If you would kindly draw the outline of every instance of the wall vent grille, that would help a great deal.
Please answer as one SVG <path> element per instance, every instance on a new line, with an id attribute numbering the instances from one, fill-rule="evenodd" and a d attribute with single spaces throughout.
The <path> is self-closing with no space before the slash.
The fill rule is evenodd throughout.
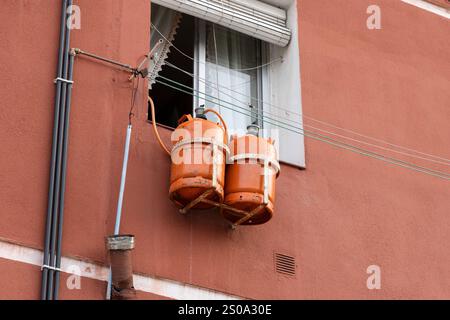
<path id="1" fill-rule="evenodd" d="M 274 253 L 275 268 L 276 272 L 284 275 L 291 276 L 295 276 L 296 274 L 296 264 L 295 257 L 284 254 L 278 253 Z"/>

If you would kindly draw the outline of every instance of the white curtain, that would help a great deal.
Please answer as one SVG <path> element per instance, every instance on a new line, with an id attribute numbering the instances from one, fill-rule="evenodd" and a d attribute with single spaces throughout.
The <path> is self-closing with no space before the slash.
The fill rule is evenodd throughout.
<path id="1" fill-rule="evenodd" d="M 149 88 L 151 89 L 153 83 L 155 83 L 155 78 L 161 70 L 167 57 L 176 34 L 179 25 L 182 18 L 182 14 L 176 11 L 160 6 L 152 4 L 151 20 L 152 26 L 150 31 L 150 49 L 157 47 L 153 52 L 155 58 L 149 61 Z"/>
<path id="2" fill-rule="evenodd" d="M 242 34 L 208 22 L 206 29 L 206 66 L 205 75 L 207 83 L 205 87 L 206 99 L 214 102 L 206 101 L 206 105 L 215 109 L 220 112 L 227 124 L 231 134 L 236 133 L 241 134 L 245 131 L 247 126 L 253 122 L 260 122 L 258 103 L 258 71 L 251 68 L 259 64 L 259 60 L 258 40 L 254 39 Z"/>

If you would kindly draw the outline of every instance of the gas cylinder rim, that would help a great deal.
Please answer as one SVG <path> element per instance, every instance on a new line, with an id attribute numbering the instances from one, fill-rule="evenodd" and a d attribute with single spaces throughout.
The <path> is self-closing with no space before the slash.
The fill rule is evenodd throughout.
<path id="1" fill-rule="evenodd" d="M 251 153 L 246 153 L 242 154 L 238 154 L 230 157 L 230 161 L 234 163 L 236 161 L 244 159 L 251 159 L 265 161 L 267 160 L 269 165 L 270 166 L 274 167 L 277 176 L 277 178 L 281 171 L 281 167 L 280 164 L 277 160 L 273 159 L 272 159 L 268 156 L 259 154 Z"/>
<path id="2" fill-rule="evenodd" d="M 176 127 L 178 128 L 183 127 L 188 125 L 191 121 L 206 121 L 211 124 L 216 125 L 218 127 L 225 133 L 225 129 L 217 122 L 207 119 L 193 117 L 192 120 L 183 122 Z"/>
<path id="3" fill-rule="evenodd" d="M 182 146 L 190 144 L 200 144 L 207 143 L 213 145 L 215 145 L 226 152 L 227 159 L 228 157 L 229 159 L 230 152 L 230 148 L 225 144 L 214 139 L 209 138 L 205 138 L 201 138 L 185 139 L 181 140 L 174 145 L 172 149 L 171 154 L 172 154 L 182 147 Z"/>

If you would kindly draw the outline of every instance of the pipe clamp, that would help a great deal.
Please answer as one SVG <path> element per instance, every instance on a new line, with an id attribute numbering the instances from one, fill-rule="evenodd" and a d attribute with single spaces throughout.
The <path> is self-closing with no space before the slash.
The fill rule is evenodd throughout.
<path id="1" fill-rule="evenodd" d="M 54 81 L 55 85 L 58 81 L 64 82 L 69 84 L 73 84 L 74 82 L 74 81 L 66 79 L 59 77 L 55 78 Z"/>
<path id="2" fill-rule="evenodd" d="M 135 244 L 133 235 L 114 235 L 112 236 L 108 236 L 106 239 L 107 250 L 129 250 L 133 249 Z"/>
<path id="3" fill-rule="evenodd" d="M 60 268 L 55 267 L 47 265 L 42 265 L 41 268 L 41 272 L 43 269 L 47 269 L 57 271 L 62 272 L 62 269 Z"/>

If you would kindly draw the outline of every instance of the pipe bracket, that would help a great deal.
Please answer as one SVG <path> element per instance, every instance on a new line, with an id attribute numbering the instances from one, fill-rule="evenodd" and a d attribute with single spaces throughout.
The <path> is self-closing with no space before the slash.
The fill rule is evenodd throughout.
<path id="1" fill-rule="evenodd" d="M 62 270 L 63 269 L 52 266 L 46 265 L 42 265 L 41 268 L 41 272 L 43 269 L 47 269 L 57 271 L 62 272 Z"/>
<path id="2" fill-rule="evenodd" d="M 66 79 L 59 77 L 55 78 L 54 81 L 55 84 L 59 81 L 70 84 L 73 84 L 74 82 L 74 81 Z"/>

